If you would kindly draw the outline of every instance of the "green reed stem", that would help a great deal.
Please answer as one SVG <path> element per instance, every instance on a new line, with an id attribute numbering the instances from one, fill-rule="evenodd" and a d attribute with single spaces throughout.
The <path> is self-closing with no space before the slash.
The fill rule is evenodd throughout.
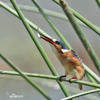
<path id="1" fill-rule="evenodd" d="M 96 54 L 88 40 L 87 40 L 85 35 L 82 31 L 79 25 L 75 19 L 70 9 L 69 8 L 68 4 L 63 1 L 65 0 L 60 0 L 61 6 L 62 8 L 69 20 L 77 34 L 84 46 L 86 50 L 91 58 L 99 73 L 100 73 L 100 63 L 99 59 L 96 55 Z"/>
<path id="2" fill-rule="evenodd" d="M 90 82 L 95 83 L 97 82 L 88 74 L 88 71 L 86 74 L 87 76 L 90 80 Z M 100 95 L 100 92 L 97 93 Z"/>
<path id="3" fill-rule="evenodd" d="M 32 22 L 25 18 L 25 19 L 34 30 L 49 37 L 50 37 L 50 36 L 36 25 L 32 23 Z M 83 65 L 86 71 L 87 72 L 92 76 L 91 79 L 93 77 L 96 81 L 100 83 L 100 78 L 90 69 L 88 68 L 90 67 L 86 66 L 83 62 Z M 2 2 L 0 0 L 0 6 L 2 7 L 12 14 L 18 18 L 19 18 L 18 14 L 15 12 L 17 11 L 15 11 L 11 8 Z M 67 46 L 70 50 L 71 48 Z M 68 43 L 67 40 L 66 42 Z"/>
<path id="4" fill-rule="evenodd" d="M 59 77 L 58 76 L 54 76 L 42 74 L 30 73 L 22 73 L 25 75 L 29 77 L 41 78 L 45 79 L 58 80 L 59 80 Z M 89 86 L 97 88 L 100 88 L 100 84 L 93 83 L 79 80 L 71 80 L 72 83 L 79 83 L 83 85 Z M 12 71 L 6 71 L 0 70 L 0 74 L 5 75 L 11 75 L 16 76 L 20 76 L 20 74 L 16 72 Z M 70 82 L 69 81 L 69 79 L 65 78 L 63 78 L 62 81 Z"/>
<path id="5" fill-rule="evenodd" d="M 81 64 L 84 66 L 85 69 L 86 69 L 86 73 L 90 75 L 90 77 L 88 77 L 90 81 L 94 79 L 96 82 L 100 83 L 100 77 L 98 76 L 88 67 L 84 63 Z M 92 76 L 92 77 L 91 76 Z M 90 77 L 91 77 L 91 78 Z"/>
<path id="6" fill-rule="evenodd" d="M 20 9 L 14 0 L 11 0 L 11 1 L 19 16 L 24 25 L 28 32 L 31 38 L 35 44 L 39 51 L 41 55 L 45 61 L 53 75 L 57 76 L 58 75 L 55 69 L 47 56 L 45 52 L 41 46 L 37 38 L 33 32 L 32 31 L 29 25 L 25 19 L 25 18 Z M 62 83 L 59 81 L 57 81 L 62 90 L 66 97 L 67 96 L 70 94 L 67 92 L 67 90 L 63 84 L 64 83 Z"/>
<path id="7" fill-rule="evenodd" d="M 18 72 L 19 75 L 24 79 L 34 88 L 39 92 L 42 94 L 40 95 L 43 95 L 47 100 L 51 100 L 52 99 L 48 96 L 47 95 L 36 83 L 33 82 L 35 81 L 33 81 L 26 76 L 22 71 L 9 60 L 0 53 L 0 57 L 14 70 L 17 72 Z"/>
<path id="8" fill-rule="evenodd" d="M 99 8 L 100 8 L 100 0 L 96 0 L 96 2 Z"/>
<path id="9" fill-rule="evenodd" d="M 63 100 L 68 100 L 76 98 L 82 96 L 87 95 L 93 93 L 100 92 L 100 89 L 93 89 L 95 90 L 90 90 L 85 92 L 79 93 L 75 95 L 70 96 L 66 98 L 60 99 Z"/>
<path id="10" fill-rule="evenodd" d="M 98 27 L 97 27 L 88 20 L 82 16 L 77 12 L 71 8 L 69 6 L 69 8 L 72 12 L 76 18 L 77 18 L 81 21 L 91 29 L 95 32 L 98 34 L 96 35 L 100 35 L 100 28 Z M 59 2 L 59 0 L 51 0 L 53 1 L 57 4 L 61 6 Z"/>

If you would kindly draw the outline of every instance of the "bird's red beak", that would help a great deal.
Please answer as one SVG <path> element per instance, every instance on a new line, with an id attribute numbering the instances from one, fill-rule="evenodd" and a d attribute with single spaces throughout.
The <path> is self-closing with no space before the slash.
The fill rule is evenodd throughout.
<path id="1" fill-rule="evenodd" d="M 54 39 L 53 39 L 46 36 L 42 34 L 38 34 L 39 37 L 48 42 L 55 46 L 55 47 L 58 51 L 59 52 L 64 53 L 61 51 L 62 47 L 61 45 L 57 45 L 56 41 L 58 40 Z"/>
<path id="2" fill-rule="evenodd" d="M 54 45 L 57 43 L 54 41 L 52 41 L 54 40 L 50 38 L 46 36 L 45 36 L 42 34 L 38 34 L 39 37 L 48 42 Z"/>

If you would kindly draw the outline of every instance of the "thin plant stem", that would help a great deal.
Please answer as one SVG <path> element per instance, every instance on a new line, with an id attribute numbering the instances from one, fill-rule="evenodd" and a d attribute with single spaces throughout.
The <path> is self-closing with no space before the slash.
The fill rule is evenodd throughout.
<path id="1" fill-rule="evenodd" d="M 100 28 L 98 27 L 97 27 L 88 20 L 82 16 L 77 12 L 73 9 L 69 7 L 69 8 L 72 12 L 76 18 L 77 18 L 81 21 L 91 29 L 95 32 L 98 34 L 96 35 L 100 35 Z M 61 6 L 59 2 L 59 0 L 51 0 L 53 1 L 57 4 Z"/>
<path id="2" fill-rule="evenodd" d="M 28 32 L 28 33 L 35 44 L 39 51 L 44 60 L 48 66 L 48 67 L 52 73 L 53 75 L 57 76 L 58 75 L 55 69 L 47 56 L 45 52 L 41 46 L 37 38 L 33 32 L 32 32 L 31 28 L 25 19 L 24 15 L 23 14 L 18 6 L 15 1 L 16 0 L 11 0 L 11 2 L 13 5 L 19 16 L 21 20 Z M 65 95 L 65 96 L 69 96 L 69 94 L 65 86 L 64 85 L 64 84 L 59 81 L 57 81 L 59 85 L 61 88 L 61 89 Z"/>
<path id="3" fill-rule="evenodd" d="M 100 92 L 100 89 L 93 89 L 95 90 L 90 90 L 85 92 L 79 93 L 75 95 L 70 96 L 66 98 L 60 99 L 63 100 L 68 100 L 76 98 L 82 96 L 94 93 L 99 92 Z"/>
<path id="4" fill-rule="evenodd" d="M 58 76 L 54 76 L 42 74 L 30 73 L 25 73 L 23 74 L 29 77 L 41 78 L 45 79 L 58 80 L 59 80 L 59 77 Z M 83 85 L 89 86 L 97 88 L 100 88 L 100 84 L 93 83 L 79 80 L 71 80 L 72 83 L 77 83 L 75 84 L 79 83 Z M 6 71 L 0 70 L 0 74 L 3 75 L 7 75 L 20 76 L 20 74 L 16 73 L 18 72 L 10 71 Z M 70 82 L 69 81 L 69 79 L 65 78 L 63 78 L 62 81 Z"/>
<path id="5" fill-rule="evenodd" d="M 31 27 L 32 28 L 36 31 L 49 37 L 51 37 L 49 35 L 36 25 L 32 23 L 32 22 L 25 18 L 25 19 L 29 24 Z M 0 6 L 2 7 L 12 14 L 18 18 L 19 18 L 18 14 L 15 12 L 17 11 L 15 11 L 11 8 L 2 2 L 0 0 Z M 88 68 L 90 67 L 86 66 L 83 62 L 83 65 L 86 71 L 87 72 L 98 82 L 100 83 L 100 78 L 90 69 Z M 70 50 L 71 48 L 67 46 Z M 68 43 L 68 42 L 67 41 L 67 43 Z"/>
<path id="6" fill-rule="evenodd" d="M 69 8 L 68 4 L 63 1 L 65 0 L 60 0 L 61 6 L 63 10 L 68 18 L 70 22 L 77 34 L 83 44 L 85 48 L 92 60 L 99 73 L 100 73 L 100 63 L 99 59 L 96 54 L 88 40 L 87 40 L 85 35 L 82 31 L 79 25 L 75 19 L 72 12 Z"/>
<path id="7" fill-rule="evenodd" d="M 28 83 L 39 92 L 42 94 L 40 95 L 43 95 L 47 100 L 51 100 L 52 99 L 48 96 L 47 95 L 36 83 L 33 82 L 35 81 L 33 81 L 26 76 L 22 71 L 9 60 L 0 53 L 0 57 L 14 70 L 17 72 L 18 72 L 18 73 L 23 79 L 27 81 L 27 83 Z"/>

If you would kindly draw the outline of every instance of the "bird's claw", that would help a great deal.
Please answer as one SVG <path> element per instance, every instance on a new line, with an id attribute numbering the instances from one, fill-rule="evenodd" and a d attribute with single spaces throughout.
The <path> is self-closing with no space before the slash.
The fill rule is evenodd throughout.
<path id="1" fill-rule="evenodd" d="M 62 81 L 62 78 L 67 76 L 65 75 L 63 75 L 59 77 L 59 81 L 63 82 Z"/>
<path id="2" fill-rule="evenodd" d="M 73 77 L 69 79 L 68 82 L 71 83 L 73 83 L 71 81 L 72 79 L 76 79 L 76 77 Z"/>
<path id="3" fill-rule="evenodd" d="M 60 76 L 59 79 L 59 81 L 63 82 L 62 81 L 62 76 Z"/>
<path id="4" fill-rule="evenodd" d="M 72 83 L 71 80 L 73 79 L 69 79 L 68 82 L 71 83 Z"/>

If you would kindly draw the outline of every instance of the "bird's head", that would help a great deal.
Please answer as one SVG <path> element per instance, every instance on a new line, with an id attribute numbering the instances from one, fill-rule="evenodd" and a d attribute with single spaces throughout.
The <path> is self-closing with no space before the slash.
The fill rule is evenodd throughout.
<path id="1" fill-rule="evenodd" d="M 59 51 L 57 52 L 63 53 L 67 51 L 67 49 L 64 43 L 60 40 L 53 39 L 41 34 L 38 34 L 39 37 L 48 42 L 55 46 L 55 48 Z"/>

